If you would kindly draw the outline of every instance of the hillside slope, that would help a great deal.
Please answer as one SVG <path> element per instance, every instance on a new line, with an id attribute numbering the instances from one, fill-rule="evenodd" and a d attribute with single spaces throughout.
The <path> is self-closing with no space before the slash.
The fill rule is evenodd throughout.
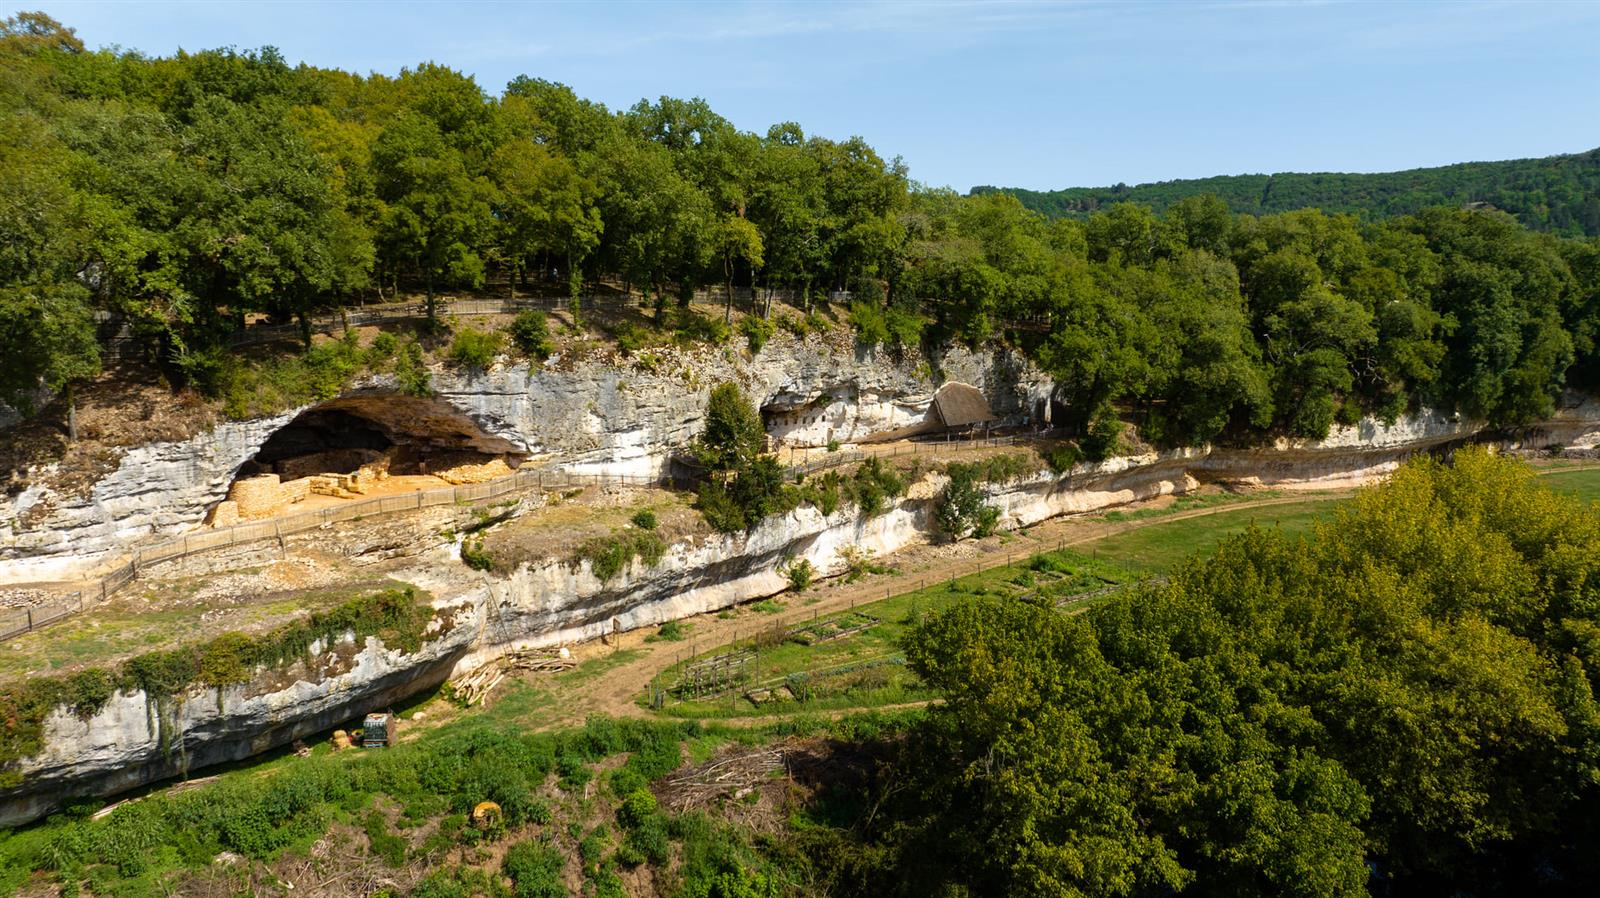
<path id="1" fill-rule="evenodd" d="M 1408 214 L 1430 206 L 1486 203 L 1515 215 L 1526 227 L 1571 235 L 1600 235 L 1600 148 L 1581 153 L 1532 159 L 1467 163 L 1386 173 L 1301 173 L 1253 174 L 1167 181 L 1146 184 L 1044 191 L 988 186 L 973 187 L 971 194 L 1003 192 L 1016 196 L 1026 207 L 1051 217 L 1081 216 L 1112 203 L 1130 201 L 1150 206 L 1158 212 L 1184 197 L 1210 193 L 1221 197 L 1233 212 L 1260 214 L 1315 207 L 1327 212 L 1347 212 L 1373 219 Z"/>

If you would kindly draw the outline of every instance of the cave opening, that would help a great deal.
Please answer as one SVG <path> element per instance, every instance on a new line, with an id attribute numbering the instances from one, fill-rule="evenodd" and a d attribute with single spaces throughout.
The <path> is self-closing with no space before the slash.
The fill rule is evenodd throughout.
<path id="1" fill-rule="evenodd" d="M 509 440 L 489 434 L 464 413 L 440 399 L 379 393 L 341 397 L 305 410 L 269 436 L 236 474 L 226 498 L 211 511 L 213 527 L 317 508 L 341 502 L 491 480 L 514 472 L 527 454 Z"/>

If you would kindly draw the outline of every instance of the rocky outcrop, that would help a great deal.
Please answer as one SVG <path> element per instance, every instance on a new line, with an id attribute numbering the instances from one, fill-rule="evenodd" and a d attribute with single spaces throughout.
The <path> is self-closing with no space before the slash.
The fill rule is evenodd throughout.
<path id="1" fill-rule="evenodd" d="M 856 441 L 924 418 L 932 392 L 948 379 L 979 385 L 1004 423 L 1031 420 L 1047 405 L 1052 382 L 1018 354 L 1002 349 L 975 353 L 957 346 L 930 360 L 913 349 L 897 354 L 881 348 L 863 348 L 841 335 L 814 335 L 802 340 L 785 333 L 777 336 L 755 357 L 729 347 L 641 350 L 626 358 L 605 351 L 579 359 L 553 358 L 545 367 L 508 366 L 475 376 L 445 374 L 435 377 L 435 388 L 454 405 L 468 412 L 485 430 L 519 444 L 527 453 L 550 456 L 575 471 L 643 476 L 660 474 L 675 448 L 685 446 L 700 433 L 709 389 L 722 382 L 737 382 L 758 406 L 782 410 L 804 407 L 824 407 L 830 424 L 806 431 L 771 427 L 772 437 L 808 445 Z"/>
<path id="2" fill-rule="evenodd" d="M 0 501 L 0 584 L 78 578 L 97 562 L 140 545 L 199 528 L 243 467 L 274 437 L 302 416 L 335 412 L 360 417 L 395 440 L 440 449 L 455 447 L 519 460 L 531 454 L 579 472 L 656 476 L 675 450 L 699 433 L 709 388 L 726 380 L 740 383 L 758 404 L 827 400 L 838 423 L 831 436 L 846 442 L 899 426 L 926 412 L 927 397 L 947 378 L 982 386 L 996 413 L 1016 423 L 1047 404 L 1050 381 L 1007 349 L 976 353 L 957 347 L 936 358 L 857 347 L 845 336 L 796 338 L 784 332 L 753 357 L 730 347 L 644 350 L 624 359 L 608 349 L 535 367 L 509 363 L 475 375 L 440 369 L 433 376 L 437 399 L 421 400 L 396 395 L 387 378 L 368 379 L 329 402 L 254 421 L 225 423 L 188 440 L 147 445 L 125 452 L 115 471 L 98 481 L 85 496 L 66 495 L 40 485 Z"/>
<path id="3" fill-rule="evenodd" d="M 74 795 L 108 795 L 217 762 L 243 758 L 307 734 L 331 728 L 480 665 L 509 647 L 564 644 L 714 610 L 781 592 L 788 584 L 782 568 L 790 559 L 807 558 L 823 573 L 839 573 L 846 563 L 840 550 L 852 546 L 883 557 L 932 536 L 931 509 L 943 479 L 931 473 L 880 515 L 864 519 L 850 509 L 826 517 L 810 506 L 767 519 L 747 533 L 696 538 L 673 544 L 656 565 L 635 562 L 610 581 L 598 578 L 589 564 L 554 559 L 522 566 L 505 576 L 478 576 L 455 561 L 453 545 L 424 551 L 405 578 L 436 596 L 452 622 L 415 653 L 405 654 L 370 641 L 362 647 L 347 643 L 319 653 L 319 663 L 259 673 L 252 683 L 222 691 L 197 690 L 170 704 L 151 703 L 141 694 L 121 695 L 87 721 L 59 709 L 46 723 L 45 751 L 21 764 L 22 785 L 0 793 L 0 825 L 33 819 Z M 1283 488 L 1324 487 L 1376 479 L 1417 451 L 1448 445 L 1482 433 L 1469 422 L 1426 414 L 1387 426 L 1374 422 L 1337 430 L 1321 441 L 1286 441 L 1258 449 L 1201 449 L 1142 454 L 1078 466 L 1061 475 L 1045 471 L 986 488 L 988 502 L 1001 510 L 1000 527 L 1012 530 L 1064 514 L 1085 512 L 1193 489 L 1203 481 L 1246 482 Z M 1600 442 L 1600 405 L 1573 400 L 1550 421 L 1518 433 L 1492 435 L 1508 445 L 1592 447 Z"/>
<path id="4" fill-rule="evenodd" d="M 211 431 L 183 441 L 155 443 L 125 451 L 116 470 L 100 480 L 84 495 L 64 494 L 46 486 L 34 485 L 0 503 L 0 583 L 71 578 L 112 551 L 158 536 L 174 534 L 199 526 L 211 506 L 222 499 L 239 468 L 255 454 L 264 441 L 294 417 L 292 412 L 264 419 L 219 424 Z"/>
<path id="5" fill-rule="evenodd" d="M 178 697 L 155 699 L 140 691 L 116 694 L 100 711 L 85 719 L 59 707 L 45 722 L 44 750 L 13 768 L 22 784 L 0 791 L 0 826 L 14 825 L 47 814 L 75 797 L 113 795 L 218 763 L 240 760 L 343 724 L 369 709 L 387 706 L 441 683 L 479 636 L 478 604 L 449 609 L 435 620 L 435 629 L 416 653 L 389 648 L 372 637 L 359 646 L 348 638 L 330 646 L 312 646 L 312 659 L 286 668 L 259 670 L 252 681 L 218 690 L 197 687 Z"/>

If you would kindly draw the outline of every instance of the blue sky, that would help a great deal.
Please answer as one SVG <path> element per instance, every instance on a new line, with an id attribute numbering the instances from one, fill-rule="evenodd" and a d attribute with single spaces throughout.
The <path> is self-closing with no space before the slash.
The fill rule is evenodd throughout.
<path id="1" fill-rule="evenodd" d="M 903 155 L 917 181 L 962 189 L 985 183 L 1042 189 L 1282 170 L 1381 171 L 1462 161 L 1538 156 L 1600 147 L 1600 2 L 1294 2 L 1207 0 L 1157 3 L 1047 2 L 576 3 L 430 2 L 35 2 L 31 4 L 72 26 L 90 46 L 117 45 L 163 55 L 178 49 L 275 45 L 292 61 L 386 74 L 428 59 L 471 73 L 493 94 L 519 73 L 561 81 L 614 109 L 660 95 L 700 96 L 741 128 L 758 131 L 785 119 L 832 138 L 862 135 L 887 156 Z"/>

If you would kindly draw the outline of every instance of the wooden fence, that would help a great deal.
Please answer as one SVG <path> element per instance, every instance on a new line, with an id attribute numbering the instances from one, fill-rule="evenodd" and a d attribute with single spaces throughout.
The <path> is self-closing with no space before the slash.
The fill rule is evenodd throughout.
<path id="1" fill-rule="evenodd" d="M 600 485 L 635 486 L 660 486 L 672 482 L 668 474 L 658 476 L 580 473 L 550 469 L 525 470 L 484 482 L 348 502 L 342 505 L 192 533 L 133 551 L 118 567 L 85 589 L 65 594 L 53 603 L 15 611 L 0 617 L 0 640 L 51 625 L 104 600 L 137 577 L 143 567 L 252 542 L 275 540 L 282 544 L 284 537 L 328 525 L 446 505 L 471 505 L 530 490 L 549 491 Z M 954 441 L 923 442 L 897 446 L 889 452 L 842 451 L 787 467 L 786 474 L 789 481 L 825 469 L 856 463 L 871 457 L 893 457 L 904 454 L 1015 444 L 1020 438 L 1010 435 Z"/>
<path id="2" fill-rule="evenodd" d="M 426 318 L 426 302 L 414 301 L 347 308 L 308 317 L 307 326 L 312 333 L 335 334 L 350 328 Z M 442 317 L 467 317 L 491 315 L 513 315 L 523 311 L 552 311 L 571 307 L 572 299 L 566 296 L 525 296 L 517 297 L 437 301 L 436 314 Z M 251 324 L 235 332 L 228 340 L 231 347 L 299 340 L 303 332 L 300 323 L 282 324 Z M 105 313 L 100 313 L 102 354 L 109 359 L 132 358 L 142 353 L 142 341 L 117 326 Z M 770 299 L 798 307 L 805 301 L 801 290 L 734 288 L 734 305 L 752 309 Z M 586 308 L 626 306 L 638 302 L 641 297 L 629 294 L 607 293 L 580 296 L 580 306 Z M 1050 319 L 1045 314 L 1006 319 L 996 323 L 1002 329 L 1049 331 Z M 695 301 L 712 306 L 726 301 L 726 290 L 718 288 L 696 290 Z M 827 302 L 846 305 L 852 297 L 848 291 L 835 291 L 827 295 Z M 927 303 L 925 309 L 931 313 L 934 303 Z"/>
<path id="3" fill-rule="evenodd" d="M 445 505 L 473 505 L 527 490 L 559 490 L 595 485 L 659 486 L 663 479 L 636 475 L 586 474 L 545 470 L 521 471 L 490 481 L 356 501 L 332 507 L 192 533 L 133 551 L 111 572 L 84 589 L 63 595 L 51 604 L 20 609 L 0 618 L 0 640 L 52 624 L 105 600 L 136 577 L 143 567 L 257 541 L 277 540 L 327 525 Z"/>

